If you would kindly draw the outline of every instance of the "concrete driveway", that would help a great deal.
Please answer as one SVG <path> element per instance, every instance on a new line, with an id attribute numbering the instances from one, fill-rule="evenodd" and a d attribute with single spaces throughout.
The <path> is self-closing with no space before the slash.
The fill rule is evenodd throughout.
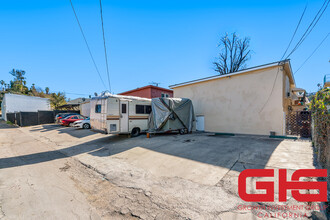
<path id="1" fill-rule="evenodd" d="M 144 135 L 134 138 L 128 138 L 124 136 L 98 134 L 88 130 L 78 130 L 74 128 L 61 127 L 57 125 L 42 125 L 33 127 L 19 128 L 20 131 L 53 148 L 52 152 L 47 151 L 23 156 L 27 157 L 39 158 L 26 163 L 40 163 L 60 159 L 53 156 L 48 158 L 47 154 L 58 155 L 52 153 L 60 152 L 64 155 L 75 158 L 84 165 L 93 169 L 102 175 L 113 184 L 118 187 L 136 192 L 123 195 L 121 202 L 113 204 L 118 213 L 129 213 L 134 216 L 144 219 L 166 219 L 170 218 L 179 219 L 258 219 L 258 212 L 253 211 L 239 210 L 238 206 L 246 203 L 238 197 L 237 182 L 239 173 L 245 169 L 257 168 L 261 169 L 266 168 L 273 169 L 286 168 L 291 174 L 295 169 L 313 168 L 313 152 L 310 141 L 298 141 L 277 139 L 255 136 L 216 136 L 206 133 L 196 133 L 184 135 L 157 135 L 149 139 Z M 17 157 L 0 159 L 0 167 L 23 166 L 15 163 Z M 253 178 L 248 183 L 248 190 L 255 193 L 255 182 L 260 178 Z M 288 204 L 300 205 L 300 203 L 294 200 L 288 192 Z M 304 210 L 298 212 L 310 217 L 313 212 Z M 114 201 L 110 199 L 104 201 Z"/>

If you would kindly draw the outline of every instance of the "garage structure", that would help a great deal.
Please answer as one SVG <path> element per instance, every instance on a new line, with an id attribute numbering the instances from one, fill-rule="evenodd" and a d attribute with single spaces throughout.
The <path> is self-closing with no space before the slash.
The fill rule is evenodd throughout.
<path id="1" fill-rule="evenodd" d="M 49 111 L 51 110 L 50 101 L 48 98 L 44 98 L 32 96 L 14 94 L 6 93 L 4 96 L 1 107 L 2 111 L 2 117 L 6 122 L 7 120 L 7 113 L 24 112 L 32 112 L 45 111 Z"/>
<path id="2" fill-rule="evenodd" d="M 195 108 L 197 130 L 203 130 L 211 132 L 227 133 L 246 134 L 269 135 L 272 131 L 277 135 L 286 135 L 286 116 L 290 114 L 294 108 L 298 97 L 295 93 L 295 83 L 289 59 L 284 61 L 276 62 L 255 67 L 224 75 L 218 75 L 173 85 L 169 87 L 174 90 L 174 97 L 182 97 L 191 99 Z"/>

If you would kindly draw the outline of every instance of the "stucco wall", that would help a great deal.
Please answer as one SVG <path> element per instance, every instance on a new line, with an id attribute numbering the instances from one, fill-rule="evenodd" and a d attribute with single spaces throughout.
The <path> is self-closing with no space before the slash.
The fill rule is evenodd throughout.
<path id="1" fill-rule="evenodd" d="M 283 94 L 283 71 L 277 67 L 272 67 L 267 69 L 232 76 L 184 86 L 174 88 L 174 97 L 183 97 L 191 99 L 194 105 L 195 115 L 205 115 L 205 130 L 212 132 L 219 132 L 248 134 L 269 135 L 269 131 L 275 131 L 277 135 L 283 135 L 284 129 Z M 271 96 L 270 94 L 278 71 L 278 75 L 274 86 L 274 90 Z M 268 103 L 263 107 L 269 97 Z"/>

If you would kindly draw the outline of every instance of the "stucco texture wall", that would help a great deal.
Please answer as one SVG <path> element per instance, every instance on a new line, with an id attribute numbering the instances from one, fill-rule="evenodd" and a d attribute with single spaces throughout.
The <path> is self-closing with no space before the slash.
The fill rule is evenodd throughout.
<path id="1" fill-rule="evenodd" d="M 270 135 L 270 131 L 275 131 L 277 135 L 283 135 L 284 129 L 283 96 L 283 71 L 277 67 L 273 67 L 267 69 L 250 72 L 198 83 L 174 88 L 174 97 L 183 97 L 191 99 L 194 105 L 195 115 L 205 115 L 205 131 L 244 134 Z M 272 95 L 271 92 L 275 78 L 276 78 Z M 267 101 L 267 104 L 263 107 Z"/>

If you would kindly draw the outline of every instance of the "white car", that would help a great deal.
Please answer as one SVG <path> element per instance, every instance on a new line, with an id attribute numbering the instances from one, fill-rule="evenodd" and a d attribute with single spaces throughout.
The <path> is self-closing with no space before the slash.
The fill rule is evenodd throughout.
<path id="1" fill-rule="evenodd" d="M 90 129 L 91 127 L 90 123 L 90 119 L 89 117 L 83 120 L 80 120 L 76 121 L 73 123 L 73 127 L 86 129 Z"/>

